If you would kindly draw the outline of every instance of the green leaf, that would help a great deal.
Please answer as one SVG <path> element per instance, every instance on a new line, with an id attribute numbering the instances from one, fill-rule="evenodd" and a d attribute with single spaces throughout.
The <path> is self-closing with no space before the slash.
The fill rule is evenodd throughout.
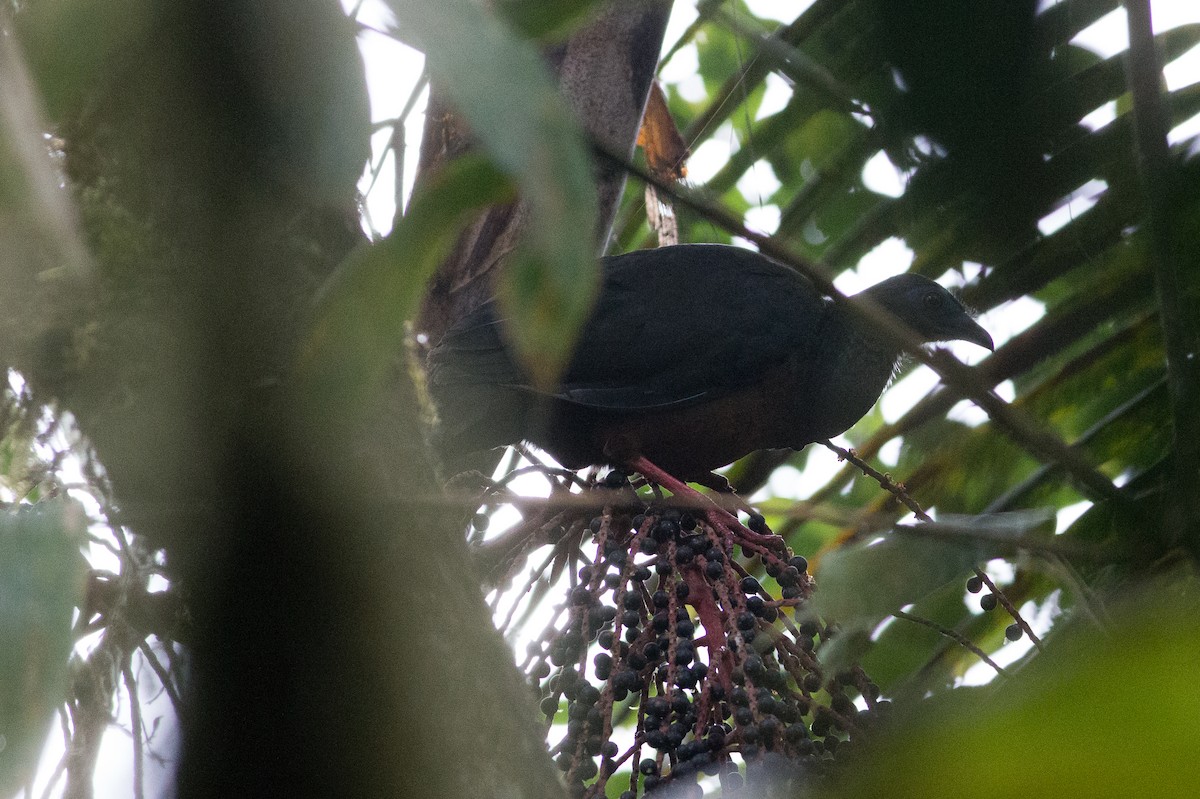
<path id="1" fill-rule="evenodd" d="M 61 121 L 78 108 L 95 86 L 96 77 L 111 68 L 112 59 L 128 55 L 147 34 L 155 15 L 148 0 L 49 0 L 44 2 L 22 3 L 20 13 L 15 16 L 16 31 L 24 48 L 29 65 L 51 119 Z"/>
<path id="2" fill-rule="evenodd" d="M 981 794 L 998 799 L 1077 796 L 1101 799 L 1136 796 L 1162 798 L 1195 796 L 1194 743 L 1200 731 L 1200 688 L 1195 679 L 1195 653 L 1200 650 L 1200 629 L 1195 622 L 1198 607 L 1194 583 L 1184 599 L 1178 583 L 1155 587 L 1153 601 L 1126 608 L 1120 623 L 1108 630 L 1065 631 L 1045 653 L 1021 670 L 1019 679 L 984 689 L 957 690 L 938 701 L 927 702 L 893 728 L 896 734 L 858 756 L 836 796 L 938 799 Z"/>
<path id="3" fill-rule="evenodd" d="M 88 521 L 80 504 L 69 500 L 52 500 L 0 513 L 0 642 L 0 786 L 0 795 L 11 796 L 26 782 L 35 766 L 56 707 L 65 700 L 70 652 L 72 649 L 72 610 L 82 602 L 87 568 L 80 551 Z"/>
<path id="4" fill-rule="evenodd" d="M 589 158 L 581 133 L 562 100 L 537 47 L 513 34 L 499 19 L 471 0 L 444 0 L 436 4 L 418 0 L 388 0 L 400 23 L 411 27 L 425 47 L 430 71 L 471 125 L 473 135 L 497 166 L 513 177 L 530 212 L 523 243 L 524 256 L 515 260 L 500 288 L 501 303 L 514 322 L 509 331 L 513 348 L 536 383 L 553 384 L 571 356 L 580 326 L 589 311 L 599 283 L 595 259 L 596 199 Z"/>
<path id="5" fill-rule="evenodd" d="M 936 522 L 919 525 L 914 528 L 951 536 L 962 536 L 968 539 L 977 538 L 985 541 L 1002 543 L 1008 541 L 1015 543 L 1028 538 L 1048 538 L 1055 533 L 1056 519 L 1053 509 L 1038 508 L 975 515 L 955 514 L 942 514 Z"/>
<path id="6" fill-rule="evenodd" d="M 414 195 L 404 216 L 385 240 L 358 248 L 341 265 L 319 298 L 312 328 L 301 355 L 300 373 L 312 386 L 318 407 L 327 402 L 339 410 L 361 412 L 378 391 L 384 378 L 402 350 L 406 321 L 413 316 L 428 280 L 447 253 L 473 210 L 513 198 L 511 183 L 487 161 L 474 155 L 451 161 Z"/>
<path id="7" fill-rule="evenodd" d="M 871 626 L 894 611 L 919 599 L 964 574 L 976 563 L 985 558 L 983 547 L 971 540 L 949 542 L 906 534 L 891 534 L 877 541 L 843 548 L 822 557 L 816 576 L 818 587 L 811 605 L 817 614 L 846 626 Z"/>
<path id="8" fill-rule="evenodd" d="M 627 790 L 629 790 L 631 778 L 631 772 L 628 770 L 622 770 L 610 776 L 605 785 L 605 796 L 609 799 L 619 799 L 620 795 Z"/>
<path id="9" fill-rule="evenodd" d="M 35 271 L 40 280 L 54 275 L 75 276 L 84 273 L 88 259 L 75 233 L 75 216 L 67 192 L 59 186 L 61 178 L 53 167 L 44 134 L 39 97 L 17 46 L 5 35 L 5 44 L 0 49 L 0 152 L 0 250 L 5 255 L 0 273 L 10 291 L 30 279 Z M 37 272 L 44 264 L 50 267 Z"/>
<path id="10" fill-rule="evenodd" d="M 291 0 L 285 4 L 259 3 L 249 5 L 239 20 L 248 35 L 257 38 L 246 50 L 249 59 L 245 69 L 255 76 L 261 113 L 265 114 L 277 139 L 272 143 L 278 160 L 277 173 L 289 186 L 301 191 L 310 203 L 338 206 L 354 200 L 357 182 L 370 155 L 370 111 L 363 61 L 356 42 L 356 27 L 338 4 L 320 0 Z"/>
<path id="11" fill-rule="evenodd" d="M 499 13 L 515 28 L 527 37 L 542 39 L 560 39 L 584 19 L 596 5 L 596 0 L 499 0 L 496 6 Z"/>
<path id="12" fill-rule="evenodd" d="M 978 661 L 976 657 L 935 629 L 907 619 L 896 618 L 874 637 L 872 650 L 858 662 L 888 696 L 898 700 L 912 695 L 914 681 L 920 694 L 943 686 L 930 683 L 929 671 L 942 671 L 929 662 L 939 651 L 948 648 L 951 655 L 957 657 L 960 652 L 965 653 L 971 665 Z M 951 629 L 962 631 L 960 624 L 975 622 L 964 602 L 964 588 L 961 583 L 950 582 L 913 604 L 908 613 L 915 617 L 931 621 Z"/>

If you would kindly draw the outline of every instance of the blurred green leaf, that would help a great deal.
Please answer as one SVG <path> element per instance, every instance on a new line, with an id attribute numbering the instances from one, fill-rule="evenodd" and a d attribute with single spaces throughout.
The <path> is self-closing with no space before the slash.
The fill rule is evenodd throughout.
<path id="1" fill-rule="evenodd" d="M 21 4 L 20 13 L 15 16 L 16 31 L 26 52 L 26 57 L 51 119 L 62 120 L 94 90 L 96 78 L 110 68 L 112 59 L 129 56 L 131 46 L 142 40 L 154 20 L 148 0 L 40 0 Z"/>
<path id="2" fill-rule="evenodd" d="M 507 22 L 525 36 L 531 38 L 558 40 L 568 35 L 574 26 L 580 23 L 597 4 L 597 0 L 499 0 L 496 5 L 497 10 Z"/>
<path id="3" fill-rule="evenodd" d="M 0 771 L 0 795 L 11 796 L 26 782 L 35 766 L 54 712 L 66 694 L 68 665 L 73 643 L 72 630 L 73 609 L 82 603 L 87 565 L 80 552 L 88 522 L 81 506 L 72 500 L 57 499 L 0 513 L 0 642 Z"/>
<path id="4" fill-rule="evenodd" d="M 804 96 L 789 103 L 783 110 L 755 123 L 749 138 L 753 145 L 740 148 L 731 155 L 728 161 L 706 184 L 709 190 L 718 195 L 729 191 L 765 153 L 780 153 L 784 141 L 795 134 L 796 130 L 805 126 L 812 115 L 820 110 L 813 98 Z M 781 180 L 793 180 L 795 168 L 802 162 L 787 158 L 773 158 L 770 162 L 772 168 Z"/>
<path id="5" fill-rule="evenodd" d="M 1195 796 L 1194 743 L 1200 733 L 1200 686 L 1195 679 L 1195 658 L 1200 649 L 1199 605 L 1194 584 L 1182 593 L 1179 584 L 1158 586 L 1147 601 L 1126 608 L 1115 628 L 1104 632 L 1078 629 L 1060 635 L 1051 648 L 1020 671 L 1020 680 L 1003 681 L 983 689 L 958 690 L 922 705 L 892 728 L 892 734 L 858 756 L 854 770 L 843 773 L 842 788 L 826 796 L 937 799 L 981 794 L 996 799 L 1031 799 L 1079 796 L 1098 799 L 1136 797 L 1166 798 Z"/>
<path id="6" fill-rule="evenodd" d="M 429 278 L 449 250 L 471 211 L 512 198 L 512 187 L 508 178 L 479 156 L 468 156 L 451 161 L 413 196 L 407 212 L 385 240 L 357 248 L 338 269 L 318 301 L 313 325 L 300 359 L 300 369 L 317 391 L 318 403 L 331 402 L 340 410 L 363 411 L 402 351 L 406 321 L 412 318 Z"/>
<path id="7" fill-rule="evenodd" d="M 845 113 L 825 109 L 816 113 L 801 126 L 795 129 L 786 143 L 787 151 L 792 154 L 794 164 L 808 160 L 814 169 L 821 170 L 827 168 L 843 150 L 846 146 L 860 141 L 864 138 L 865 128 Z"/>
<path id="8" fill-rule="evenodd" d="M 237 17 L 244 48 L 235 51 L 244 61 L 241 68 L 252 80 L 271 139 L 274 176 L 309 196 L 315 204 L 343 205 L 351 200 L 369 152 L 370 118 L 363 65 L 355 37 L 356 29 L 339 5 L 325 0 L 291 0 L 285 3 L 250 3 Z M 145 0 L 44 0 L 24 4 L 14 20 L 49 118 L 58 125 L 77 117 L 90 97 L 94 102 L 97 77 L 133 61 L 146 62 L 145 43 L 151 40 L 156 10 Z"/>
<path id="9" fill-rule="evenodd" d="M 471 125 L 472 133 L 497 166 L 515 179 L 530 216 L 522 245 L 525 255 L 514 262 L 498 292 L 503 306 L 513 318 L 510 343 L 535 382 L 545 386 L 553 383 L 566 365 L 597 290 L 599 276 L 595 258 L 596 200 L 589 158 L 581 133 L 561 98 L 537 47 L 518 37 L 494 15 L 472 0 L 445 0 L 436 4 L 415 0 L 387 0 L 402 25 L 410 26 L 424 45 L 431 72 Z"/>
<path id="10" fill-rule="evenodd" d="M 40 100 L 17 45 L 7 35 L 0 51 L 0 221 L 0 252 L 4 253 L 0 275 L 17 286 L 33 277 L 29 271 L 45 264 L 66 273 L 83 271 L 88 259 L 75 233 L 75 215 L 66 191 L 60 187 L 60 177 L 53 168 L 41 117 Z M 38 276 L 44 278 L 53 273 L 44 269 Z"/>
<path id="11" fill-rule="evenodd" d="M 290 186 L 303 192 L 314 203 L 339 207 L 352 200 L 370 150 L 371 119 L 363 61 L 357 45 L 355 26 L 338 4 L 324 0 L 291 0 L 285 3 L 250 3 L 239 15 L 252 45 L 244 48 L 245 69 L 255 77 L 261 110 L 275 136 L 272 148 L 277 151 L 274 173 Z"/>

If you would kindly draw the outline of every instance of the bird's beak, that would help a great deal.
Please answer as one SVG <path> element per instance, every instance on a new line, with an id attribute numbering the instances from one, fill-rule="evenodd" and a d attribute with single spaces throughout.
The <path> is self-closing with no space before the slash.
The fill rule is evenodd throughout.
<path id="1" fill-rule="evenodd" d="M 993 340 L 989 333 L 974 320 L 964 315 L 962 322 L 954 332 L 954 338 L 976 344 L 994 352 L 995 348 Z"/>

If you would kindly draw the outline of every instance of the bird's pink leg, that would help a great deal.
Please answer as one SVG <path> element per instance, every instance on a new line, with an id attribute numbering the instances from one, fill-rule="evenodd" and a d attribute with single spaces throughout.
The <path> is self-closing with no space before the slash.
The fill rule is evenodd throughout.
<path id="1" fill-rule="evenodd" d="M 646 478 L 671 492 L 675 497 L 685 497 L 702 510 L 706 519 L 713 528 L 729 540 L 740 543 L 747 542 L 771 549 L 779 549 L 782 541 L 776 536 L 757 533 L 744 526 L 735 515 L 717 505 L 710 499 L 660 468 L 643 456 L 638 456 L 627 461 L 626 465 Z"/>

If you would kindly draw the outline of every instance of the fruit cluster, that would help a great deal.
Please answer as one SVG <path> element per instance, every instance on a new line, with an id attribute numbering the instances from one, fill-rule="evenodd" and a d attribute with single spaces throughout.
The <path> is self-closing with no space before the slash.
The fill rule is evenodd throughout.
<path id="1" fill-rule="evenodd" d="M 718 776 L 727 796 L 757 774 L 819 776 L 879 707 L 878 690 L 858 668 L 836 675 L 824 674 L 813 651 L 836 632 L 805 616 L 804 604 L 814 588 L 805 558 L 792 555 L 770 531 L 761 515 L 751 514 L 745 524 L 750 535 L 735 538 L 713 527 L 701 512 L 672 506 L 673 498 L 632 503 L 624 475 L 616 473 L 590 491 L 622 495 L 621 502 L 605 503 L 601 515 L 577 520 L 595 541 L 595 558 L 577 568 L 565 605 L 567 621 L 531 645 L 527 670 L 542 699 L 541 707 L 549 722 L 565 720 L 565 734 L 552 747 L 573 796 L 605 796 L 609 779 L 628 780 L 627 799 L 669 784 L 682 795 L 701 796 L 700 776 Z M 623 747 L 616 740 L 627 740 L 630 720 L 634 739 Z"/>

